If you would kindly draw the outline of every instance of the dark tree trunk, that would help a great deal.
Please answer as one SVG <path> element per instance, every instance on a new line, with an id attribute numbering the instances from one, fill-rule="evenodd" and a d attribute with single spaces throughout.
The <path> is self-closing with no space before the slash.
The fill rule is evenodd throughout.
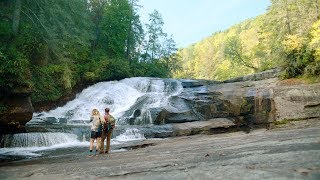
<path id="1" fill-rule="evenodd" d="M 100 37 L 100 30 L 99 25 L 97 22 L 95 25 L 95 37 L 93 46 L 95 49 L 98 44 Z"/>
<path id="2" fill-rule="evenodd" d="M 292 34 L 291 29 L 291 27 L 289 15 L 288 3 L 287 0 L 285 1 L 286 9 L 286 24 L 288 29 L 288 33 L 291 34 Z"/>
<path id="3" fill-rule="evenodd" d="M 315 3 L 316 11 L 316 15 L 318 21 L 320 19 L 319 8 L 319 1 L 317 0 L 315 0 L 316 4 Z"/>
<path id="4" fill-rule="evenodd" d="M 131 22 L 128 32 L 127 43 L 126 52 L 126 56 L 127 60 L 131 61 L 130 53 L 131 45 L 131 34 L 132 28 L 132 24 Z"/>
<path id="5" fill-rule="evenodd" d="M 12 30 L 14 36 L 16 36 L 18 33 L 20 21 L 20 16 L 21 10 L 22 0 L 15 0 L 14 11 L 13 15 Z"/>

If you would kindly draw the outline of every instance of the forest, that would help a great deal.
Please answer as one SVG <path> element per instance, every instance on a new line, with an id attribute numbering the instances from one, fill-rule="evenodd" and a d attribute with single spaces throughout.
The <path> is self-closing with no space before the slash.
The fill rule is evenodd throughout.
<path id="1" fill-rule="evenodd" d="M 138 14 L 139 6 L 137 0 L 31 0 L 0 0 L 0 7 L 0 92 L 1 96 L 9 95 L 13 91 L 30 89 L 32 93 L 32 102 L 54 101 L 69 93 L 79 84 L 90 84 L 101 81 L 117 80 L 129 77 L 141 76 L 160 77 L 171 77 L 172 56 L 176 51 L 176 45 L 172 37 L 161 30 L 164 23 L 160 13 L 156 10 L 149 14 L 149 23 L 143 25 Z"/>
<path id="2" fill-rule="evenodd" d="M 320 21 L 319 0 L 271 0 L 271 5 L 264 14 L 235 25 L 224 31 L 215 33 L 199 42 L 177 51 L 177 64 L 180 69 L 176 69 L 172 75 L 176 78 L 185 78 L 204 79 L 225 80 L 234 77 L 250 74 L 277 67 L 283 67 L 282 78 L 305 78 L 312 81 L 320 81 Z"/>
<path id="3" fill-rule="evenodd" d="M 9 95 L 14 91 L 31 90 L 32 103 L 54 101 L 73 91 L 77 86 L 96 83 L 102 81 L 117 80 L 125 78 L 142 76 L 151 77 L 165 77 L 222 80 L 238 76 L 250 74 L 277 67 L 283 67 L 282 78 L 307 78 L 319 82 L 320 72 L 320 20 L 319 0 L 271 0 L 271 4 L 266 13 L 233 26 L 224 31 L 217 32 L 199 42 L 185 48 L 177 49 L 173 36 L 163 31 L 164 22 L 160 13 L 156 10 L 149 14 L 149 20 L 148 24 L 142 24 L 138 13 L 141 7 L 138 0 L 4 0 L 0 0 L 0 98 Z M 0 112 L 5 110 L 4 106 L 0 104 Z"/>

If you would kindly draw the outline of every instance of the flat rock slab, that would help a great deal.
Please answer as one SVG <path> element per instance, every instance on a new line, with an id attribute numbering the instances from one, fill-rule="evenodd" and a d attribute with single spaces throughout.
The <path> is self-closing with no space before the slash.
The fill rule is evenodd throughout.
<path id="1" fill-rule="evenodd" d="M 3 164 L 0 165 L 0 179 L 105 179 L 320 179 L 320 128 L 319 123 L 311 127 L 300 129 L 282 129 L 270 130 L 260 129 L 248 134 L 241 132 L 213 135 L 200 135 L 179 137 L 163 139 L 147 140 L 142 143 L 152 145 L 123 152 L 115 152 L 108 155 L 103 155 L 91 158 L 86 156 L 81 152 L 74 154 L 67 154 L 63 156 Z"/>
<path id="2" fill-rule="evenodd" d="M 234 120 L 230 118 L 215 118 L 205 121 L 198 121 L 183 123 L 172 124 L 173 130 L 173 134 L 177 136 L 189 135 L 196 134 L 207 134 L 211 131 L 217 128 L 228 128 L 236 125 L 234 122 Z"/>

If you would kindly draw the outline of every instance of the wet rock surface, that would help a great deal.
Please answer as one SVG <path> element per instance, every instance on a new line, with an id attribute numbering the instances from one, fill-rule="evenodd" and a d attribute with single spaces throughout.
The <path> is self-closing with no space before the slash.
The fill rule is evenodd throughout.
<path id="1" fill-rule="evenodd" d="M 84 149 L 78 149 L 74 148 L 62 152 L 58 155 L 50 157 L 0 164 L 0 179 L 108 179 L 319 179 L 320 175 L 320 128 L 319 119 L 314 119 L 309 122 L 303 121 L 295 122 L 295 125 L 289 125 L 280 129 L 266 130 L 264 129 L 256 130 L 251 133 L 238 132 L 226 134 L 185 136 L 183 137 L 169 138 L 161 140 L 157 139 L 151 139 L 139 142 L 131 145 L 132 149 L 124 152 L 113 152 L 107 155 L 102 155 L 95 157 L 87 157 Z"/>

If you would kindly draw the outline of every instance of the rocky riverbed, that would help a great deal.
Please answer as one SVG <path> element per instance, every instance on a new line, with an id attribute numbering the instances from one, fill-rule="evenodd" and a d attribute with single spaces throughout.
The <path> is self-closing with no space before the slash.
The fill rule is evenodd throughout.
<path id="1" fill-rule="evenodd" d="M 71 149 L 65 151 L 54 156 L 33 159 L 0 164 L 0 179 L 276 179 L 320 179 L 320 119 L 312 119 L 305 121 L 295 121 L 280 125 L 275 128 L 270 130 L 262 129 L 255 130 L 249 133 L 241 132 L 207 135 L 184 136 L 164 139 L 150 139 L 142 141 L 127 147 L 127 151 L 119 152 L 113 152 L 107 155 L 102 155 L 92 158 L 86 156 L 86 149 L 79 150 Z"/>

